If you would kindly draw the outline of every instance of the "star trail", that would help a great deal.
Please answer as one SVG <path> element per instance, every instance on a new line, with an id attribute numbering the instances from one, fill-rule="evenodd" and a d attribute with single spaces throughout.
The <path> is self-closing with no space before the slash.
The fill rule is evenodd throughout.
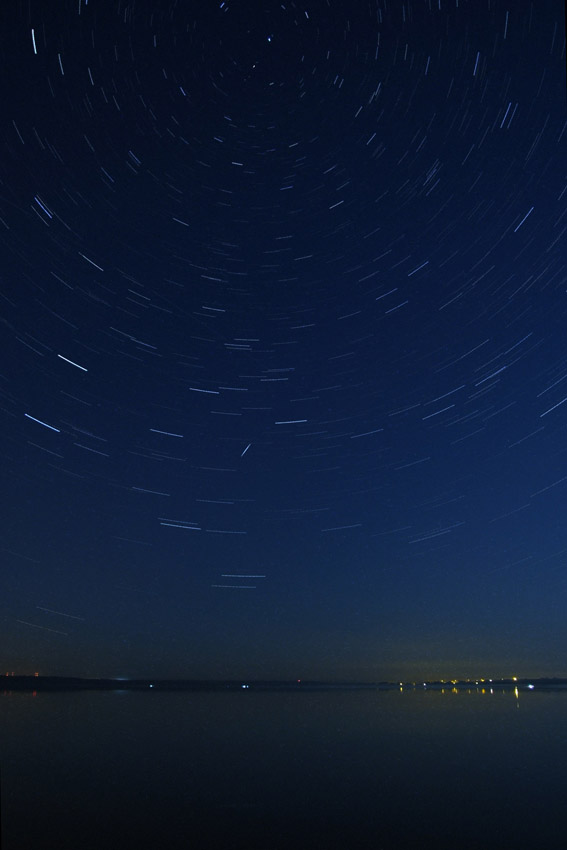
<path id="1" fill-rule="evenodd" d="M 3 28 L 4 87 L 0 140 L 2 535 L 0 655 L 5 668 L 65 675 L 370 679 L 482 675 L 565 675 L 567 561 L 565 440 L 567 409 L 567 134 L 565 88 L 565 27 L 562 4 L 465 0 L 177 3 L 176 1 L 12 3 Z"/>

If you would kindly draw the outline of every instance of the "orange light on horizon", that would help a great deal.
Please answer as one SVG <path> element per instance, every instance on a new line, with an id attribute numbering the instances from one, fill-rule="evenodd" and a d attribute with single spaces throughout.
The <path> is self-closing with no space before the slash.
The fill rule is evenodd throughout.
<path id="1" fill-rule="evenodd" d="M 7 677 L 12 676 L 12 677 L 16 675 L 15 672 L 12 671 L 12 672 L 9 671 L 5 673 L 6 678 Z M 39 677 L 39 672 L 34 672 L 34 677 Z M 29 674 L 17 674 L 20 675 L 31 675 Z"/>

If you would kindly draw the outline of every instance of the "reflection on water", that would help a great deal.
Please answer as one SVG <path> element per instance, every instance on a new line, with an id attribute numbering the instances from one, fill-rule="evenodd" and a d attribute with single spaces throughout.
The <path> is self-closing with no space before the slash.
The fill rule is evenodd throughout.
<path id="1" fill-rule="evenodd" d="M 564 848 L 562 816 L 567 778 L 566 692 L 499 691 L 489 686 L 468 693 L 450 686 L 437 691 L 413 690 L 307 693 L 126 693 L 6 694 L 0 697 L 0 755 L 2 762 L 3 849 L 33 848 L 84 849 L 107 847 L 230 848 L 274 850 L 281 848 L 434 848 L 452 850 L 499 847 Z"/>

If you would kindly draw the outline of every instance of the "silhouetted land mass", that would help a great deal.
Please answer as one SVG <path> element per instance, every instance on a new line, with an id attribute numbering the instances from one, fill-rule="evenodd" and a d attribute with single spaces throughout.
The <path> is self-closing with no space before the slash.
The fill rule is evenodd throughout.
<path id="1" fill-rule="evenodd" d="M 516 678 L 411 682 L 337 682 L 301 680 L 297 681 L 240 679 L 234 680 L 134 679 L 90 678 L 43 676 L 8 676 L 0 677 L 0 690 L 7 691 L 150 691 L 206 691 L 210 692 L 243 691 L 279 691 L 294 692 L 307 691 L 356 690 L 472 690 L 480 691 L 493 689 L 506 690 L 567 690 L 567 678 Z"/>

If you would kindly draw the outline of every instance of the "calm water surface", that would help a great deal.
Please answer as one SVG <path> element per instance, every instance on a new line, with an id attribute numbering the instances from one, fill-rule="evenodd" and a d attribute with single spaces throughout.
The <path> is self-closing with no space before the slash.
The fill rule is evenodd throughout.
<path id="1" fill-rule="evenodd" d="M 0 695 L 0 745 L 3 850 L 121 848 L 223 848 L 230 850 L 369 848 L 376 850 L 506 848 L 567 848 L 565 805 L 567 797 L 567 693 L 471 693 L 350 691 L 306 693 L 140 693 L 124 692 Z"/>

